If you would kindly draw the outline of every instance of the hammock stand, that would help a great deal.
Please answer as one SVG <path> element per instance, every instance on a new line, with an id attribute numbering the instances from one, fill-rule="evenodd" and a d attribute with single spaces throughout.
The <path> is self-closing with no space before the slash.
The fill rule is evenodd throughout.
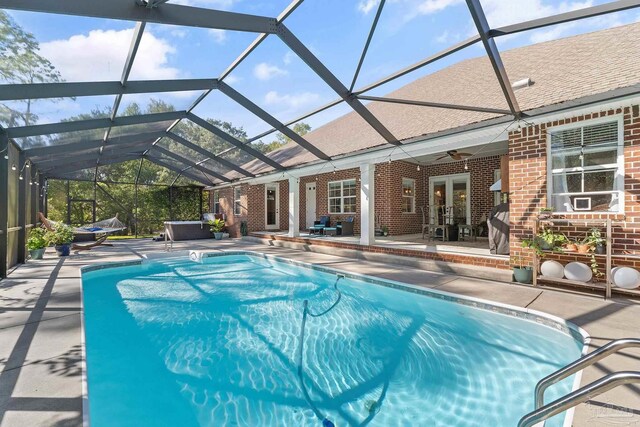
<path id="1" fill-rule="evenodd" d="M 107 237 L 112 233 L 126 229 L 125 225 L 119 221 L 116 213 L 116 217 L 79 227 L 74 227 L 73 234 L 92 234 L 96 235 L 101 234 L 101 236 L 96 238 L 96 241 L 89 244 L 79 244 L 75 243 L 72 245 L 72 249 L 77 251 L 90 250 L 93 248 L 100 246 L 114 246 L 110 243 L 106 243 Z M 47 219 L 41 211 L 38 215 L 41 221 L 43 227 L 50 231 L 54 231 L 57 222 Z"/>

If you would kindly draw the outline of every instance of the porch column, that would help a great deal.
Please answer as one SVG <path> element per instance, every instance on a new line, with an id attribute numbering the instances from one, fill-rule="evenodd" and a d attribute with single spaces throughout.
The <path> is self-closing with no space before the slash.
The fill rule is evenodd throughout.
<path id="1" fill-rule="evenodd" d="M 375 183 L 375 164 L 362 164 L 360 167 L 360 180 L 361 184 L 360 195 L 361 217 L 361 232 L 360 245 L 373 245 L 375 242 L 375 207 L 374 203 Z"/>
<path id="2" fill-rule="evenodd" d="M 288 185 L 289 187 L 289 228 L 288 237 L 298 237 L 300 233 L 299 232 L 299 182 L 297 178 L 291 177 L 290 176 Z"/>

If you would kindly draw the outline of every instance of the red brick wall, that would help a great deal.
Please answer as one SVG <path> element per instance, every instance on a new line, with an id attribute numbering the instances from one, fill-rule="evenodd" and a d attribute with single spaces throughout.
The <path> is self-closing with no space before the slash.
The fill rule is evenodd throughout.
<path id="1" fill-rule="evenodd" d="M 483 216 L 487 218 L 489 213 L 494 206 L 494 192 L 489 190 L 490 186 L 494 183 L 494 171 L 500 168 L 500 156 L 485 157 L 469 159 L 467 163 L 468 170 L 464 169 L 464 162 L 462 161 L 433 165 L 424 166 L 424 195 L 425 205 L 429 204 L 430 197 L 429 192 L 429 178 L 437 176 L 459 174 L 466 173 L 470 173 L 470 194 L 471 220 L 472 224 L 478 224 Z"/>
<path id="2" fill-rule="evenodd" d="M 376 220 L 380 222 L 380 225 L 389 227 L 389 235 L 412 234 L 421 232 L 422 217 L 420 206 L 425 206 L 425 172 L 423 166 L 419 172 L 416 164 L 402 161 L 396 161 L 389 163 L 376 164 L 375 201 Z M 415 179 L 415 213 L 402 213 L 402 178 Z"/>
<path id="3" fill-rule="evenodd" d="M 521 239 L 531 237 L 533 222 L 541 207 L 547 207 L 546 159 L 547 128 L 573 123 L 586 122 L 591 119 L 619 115 L 623 115 L 624 125 L 625 187 L 625 212 L 621 214 L 569 214 L 567 218 L 599 219 L 606 218 L 622 221 L 615 225 L 612 234 L 614 255 L 618 255 L 614 260 L 613 265 L 633 265 L 640 266 L 640 262 L 620 255 L 629 254 L 640 255 L 640 168 L 640 114 L 638 107 L 603 111 L 529 127 L 517 132 L 510 132 L 509 139 L 510 211 L 511 231 L 510 242 L 512 255 L 521 255 L 530 260 L 530 252 L 521 248 Z M 572 227 L 563 229 L 569 237 L 584 237 L 587 227 Z M 564 262 L 578 259 L 582 262 L 588 262 L 583 258 L 566 255 L 558 256 Z"/>
<path id="4" fill-rule="evenodd" d="M 247 192 L 249 187 L 246 183 L 241 186 L 241 206 L 242 204 L 241 216 L 234 215 L 233 206 L 233 196 L 234 192 L 233 187 L 222 188 L 216 191 L 219 191 L 220 213 L 224 214 L 226 218 L 226 225 L 231 237 L 240 237 L 240 223 L 244 220 L 248 220 L 248 199 Z M 213 212 L 213 195 L 209 199 L 211 204 L 210 211 Z"/>

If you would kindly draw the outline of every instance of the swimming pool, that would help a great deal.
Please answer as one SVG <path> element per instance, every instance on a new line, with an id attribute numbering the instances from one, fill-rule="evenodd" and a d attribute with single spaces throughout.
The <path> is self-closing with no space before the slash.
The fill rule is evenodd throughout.
<path id="1" fill-rule="evenodd" d="M 402 284 L 352 275 L 344 277 L 329 269 L 319 269 L 254 254 L 225 255 L 215 254 L 153 261 L 114 268 L 89 267 L 83 273 L 83 299 L 90 423 L 94 426 L 319 426 L 324 425 L 417 426 L 512 426 L 533 407 L 533 388 L 539 379 L 580 356 L 584 341 L 578 332 L 554 320 L 501 306 L 424 290 Z M 547 402 L 571 390 L 574 381 L 570 378 L 548 389 Z M 563 417 L 556 417 L 546 425 L 562 426 Z"/>

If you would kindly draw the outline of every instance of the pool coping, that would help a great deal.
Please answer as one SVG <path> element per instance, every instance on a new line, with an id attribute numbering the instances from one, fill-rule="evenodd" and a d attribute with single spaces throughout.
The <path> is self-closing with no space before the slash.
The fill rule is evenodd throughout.
<path id="1" fill-rule="evenodd" d="M 81 279 L 80 293 L 81 363 L 82 372 L 81 376 L 82 390 L 82 427 L 90 427 L 90 420 L 86 352 L 84 297 L 84 288 L 82 284 L 82 276 L 86 273 L 100 270 L 140 265 L 165 259 L 187 258 L 194 262 L 201 262 L 205 258 L 211 258 L 224 256 L 243 255 L 275 261 L 322 272 L 333 274 L 340 274 L 347 278 L 359 280 L 376 285 L 418 294 L 478 309 L 533 322 L 556 330 L 570 336 L 576 340 L 581 340 L 583 344 L 581 353 L 582 357 L 587 354 L 591 336 L 582 328 L 562 318 L 540 311 L 475 297 L 468 296 L 398 281 L 371 276 L 347 271 L 283 257 L 250 250 L 219 250 L 213 251 L 187 250 L 178 252 L 170 252 L 133 260 L 96 263 L 80 267 Z M 575 406 L 566 411 L 563 427 L 571 427 L 575 410 Z M 576 372 L 571 392 L 576 391 L 580 386 L 583 370 Z"/>

